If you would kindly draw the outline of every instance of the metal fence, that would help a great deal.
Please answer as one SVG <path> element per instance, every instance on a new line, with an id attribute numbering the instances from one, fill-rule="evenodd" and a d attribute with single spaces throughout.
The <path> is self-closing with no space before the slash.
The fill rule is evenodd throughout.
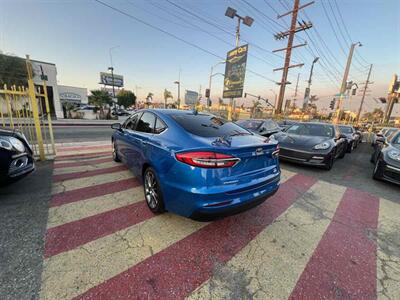
<path id="1" fill-rule="evenodd" d="M 50 109 L 45 81 L 43 81 L 43 86 L 34 86 L 32 67 L 28 55 L 26 60 L 27 70 L 28 86 L 10 86 L 4 85 L 0 91 L 0 124 L 5 128 L 17 130 L 23 133 L 32 147 L 36 158 L 43 160 L 54 157 L 56 153 L 54 142 L 54 138 L 50 113 Z"/>

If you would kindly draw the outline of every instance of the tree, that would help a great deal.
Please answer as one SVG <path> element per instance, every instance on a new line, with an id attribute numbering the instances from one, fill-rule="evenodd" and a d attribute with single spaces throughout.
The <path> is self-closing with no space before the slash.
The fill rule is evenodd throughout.
<path id="1" fill-rule="evenodd" d="M 260 101 L 256 100 L 257 101 L 253 101 L 253 105 L 251 109 L 251 114 L 254 119 L 256 117 L 259 116 L 262 111 L 262 106 Z"/>
<path id="2" fill-rule="evenodd" d="M 28 76 L 27 78 L 26 60 L 22 58 L 10 55 L 7 55 L 0 53 L 0 88 L 2 89 L 4 84 L 7 84 L 8 87 L 11 87 L 12 85 L 21 86 L 27 86 Z"/>
<path id="3" fill-rule="evenodd" d="M 172 93 L 166 89 L 164 89 L 164 108 L 168 107 L 167 106 L 167 101 L 169 98 L 173 99 Z"/>
<path id="4" fill-rule="evenodd" d="M 117 99 L 118 105 L 124 106 L 126 108 L 136 104 L 136 96 L 132 91 L 121 89 L 117 95 Z"/>
<path id="5" fill-rule="evenodd" d="M 107 105 L 111 105 L 112 103 L 112 99 L 108 92 L 104 90 L 91 90 L 91 94 L 89 97 L 89 104 L 95 105 L 97 107 L 102 108 Z"/>
<path id="6" fill-rule="evenodd" d="M 152 103 L 154 94 L 151 92 L 150 91 L 146 97 L 146 105 L 148 106 Z"/>

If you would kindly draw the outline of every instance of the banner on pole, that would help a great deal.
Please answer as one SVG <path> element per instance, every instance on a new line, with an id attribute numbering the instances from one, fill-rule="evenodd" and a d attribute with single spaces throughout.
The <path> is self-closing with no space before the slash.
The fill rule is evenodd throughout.
<path id="1" fill-rule="evenodd" d="M 247 61 L 248 45 L 244 45 L 236 48 L 232 50 L 227 53 L 224 83 L 223 98 L 241 98 L 243 94 L 243 90 L 245 77 L 246 65 Z"/>

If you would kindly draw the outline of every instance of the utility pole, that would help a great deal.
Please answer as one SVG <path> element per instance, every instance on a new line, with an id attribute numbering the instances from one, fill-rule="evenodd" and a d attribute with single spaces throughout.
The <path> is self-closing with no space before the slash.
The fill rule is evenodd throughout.
<path id="1" fill-rule="evenodd" d="M 295 33 L 309 29 L 313 26 L 311 22 L 299 22 L 299 26 L 296 26 L 297 23 L 298 11 L 314 3 L 314 1 L 308 3 L 300 6 L 299 4 L 300 0 L 294 0 L 293 10 L 286 13 L 278 16 L 278 19 L 291 14 L 292 16 L 290 29 L 288 31 L 282 32 L 275 34 L 275 39 L 279 40 L 288 37 L 287 48 L 275 50 L 272 52 L 276 52 L 286 50 L 285 60 L 283 68 L 274 69 L 274 71 L 283 70 L 281 82 L 279 83 L 280 87 L 278 102 L 275 113 L 279 115 L 282 111 L 282 106 L 284 98 L 286 85 L 290 83 L 287 80 L 289 69 L 295 67 L 300 67 L 304 65 L 303 63 L 298 64 L 294 65 L 290 65 L 291 55 L 292 49 L 299 47 L 307 45 L 305 44 L 301 44 L 293 46 L 293 42 Z"/>
<path id="2" fill-rule="evenodd" d="M 308 85 L 305 91 L 304 97 L 303 108 L 304 112 L 307 109 L 309 100 L 310 98 L 310 89 L 312 81 L 313 69 L 315 64 L 319 59 L 319 57 L 317 57 L 313 60 L 312 65 L 310 71 L 308 83 Z"/>
<path id="3" fill-rule="evenodd" d="M 366 82 L 365 83 L 365 84 L 362 97 L 359 108 L 356 119 L 357 124 L 358 123 L 360 118 L 361 113 L 365 98 L 368 86 L 370 82 L 370 77 L 373 65 L 374 64 L 371 64 L 369 70 Z"/>
<path id="4" fill-rule="evenodd" d="M 353 43 L 350 48 L 349 55 L 348 54 L 347 62 L 343 77 L 340 91 L 339 96 L 339 100 L 337 106 L 336 118 L 335 123 L 338 123 L 340 119 L 342 103 L 343 101 L 343 97 L 346 91 L 347 87 L 347 81 L 351 65 L 352 59 L 354 52 L 355 46 L 359 45 L 361 48 L 362 44 L 359 42 L 355 43 Z"/>

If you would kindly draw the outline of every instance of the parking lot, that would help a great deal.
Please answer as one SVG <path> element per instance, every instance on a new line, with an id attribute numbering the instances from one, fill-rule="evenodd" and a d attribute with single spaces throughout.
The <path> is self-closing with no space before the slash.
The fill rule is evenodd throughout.
<path id="1" fill-rule="evenodd" d="M 2 275 L 1 293 L 7 299 L 128 299 L 175 299 L 179 298 L 202 299 L 398 299 L 400 295 L 400 206 L 399 187 L 370 179 L 373 165 L 369 163 L 370 146 L 364 143 L 356 151 L 337 162 L 331 172 L 283 163 L 281 185 L 278 193 L 259 206 L 244 213 L 213 222 L 198 222 L 171 214 L 153 215 L 147 208 L 140 182 L 122 165 L 112 161 L 110 145 L 102 141 L 84 146 L 61 146 L 53 165 L 38 166 L 44 181 L 51 180 L 52 184 L 39 191 L 25 191 L 31 195 L 26 202 L 11 196 L 11 187 L 2 190 L 1 210 L 10 212 L 2 222 L 7 233 L 2 238 L 6 247 L 1 259 L 8 267 L 7 277 Z M 35 230 L 25 242 L 18 240 L 23 233 L 12 236 L 24 222 L 33 222 L 26 231 Z M 35 216 L 20 213 L 22 219 L 11 221 L 17 211 L 29 211 L 34 205 L 37 210 Z M 14 188 L 28 183 L 36 176 L 31 176 L 15 184 Z M 17 266 L 28 266 L 30 276 L 26 277 L 26 268 L 18 270 Z"/>

